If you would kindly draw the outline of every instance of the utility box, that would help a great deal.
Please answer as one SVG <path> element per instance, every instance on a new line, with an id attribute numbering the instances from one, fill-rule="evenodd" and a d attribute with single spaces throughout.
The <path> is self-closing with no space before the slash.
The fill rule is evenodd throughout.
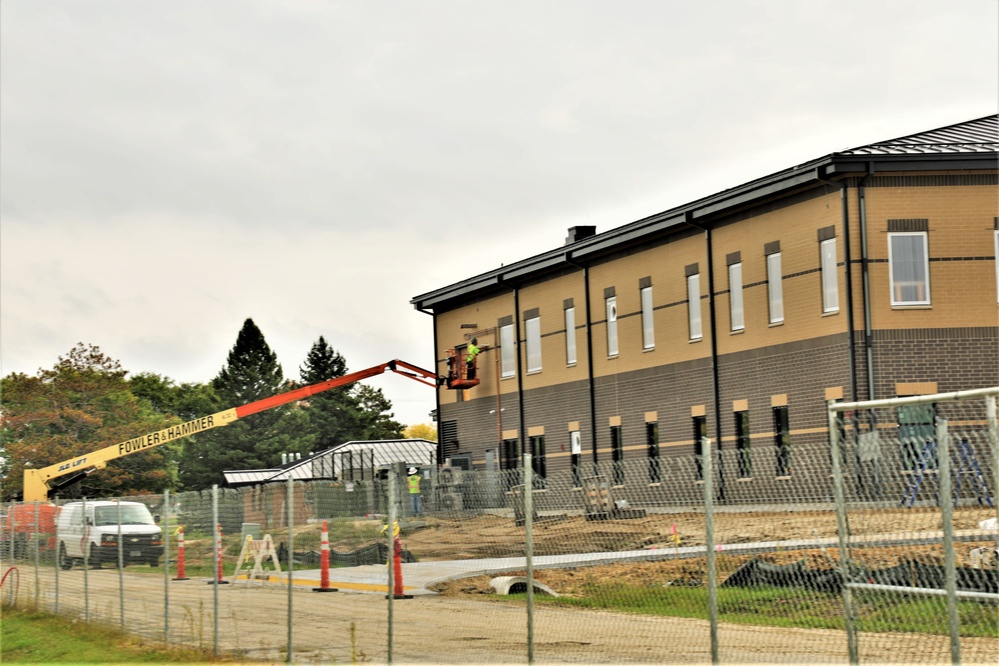
<path id="1" fill-rule="evenodd" d="M 259 541 L 261 538 L 261 527 L 259 523 L 247 523 L 242 523 L 241 542 L 245 543 L 247 535 L 251 536 L 255 541 Z"/>

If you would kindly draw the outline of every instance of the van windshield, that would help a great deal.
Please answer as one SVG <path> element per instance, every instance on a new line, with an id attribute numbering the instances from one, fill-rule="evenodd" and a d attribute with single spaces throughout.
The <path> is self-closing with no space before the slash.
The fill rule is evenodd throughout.
<path id="1" fill-rule="evenodd" d="M 129 524 L 150 525 L 155 524 L 149 511 L 145 505 L 121 505 L 119 506 L 104 506 L 95 508 L 95 525 L 99 526 L 118 525 L 119 508 L 120 509 L 121 523 L 124 525 Z"/>

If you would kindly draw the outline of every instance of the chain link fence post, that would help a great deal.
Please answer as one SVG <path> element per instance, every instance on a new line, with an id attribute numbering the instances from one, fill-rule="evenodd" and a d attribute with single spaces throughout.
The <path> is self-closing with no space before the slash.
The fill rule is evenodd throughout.
<path id="1" fill-rule="evenodd" d="M 711 660 L 713 664 L 719 664 L 718 618 L 717 577 L 715 551 L 714 494 L 713 455 L 711 449 L 711 440 L 705 436 L 702 440 L 702 450 L 704 469 L 704 481 L 703 485 L 704 501 L 706 562 L 707 570 L 709 627 Z"/>
<path id="2" fill-rule="evenodd" d="M 533 497 L 533 460 L 532 453 L 525 450 L 523 457 L 524 461 L 524 513 L 526 584 L 527 606 L 526 610 L 527 618 L 527 656 L 528 664 L 534 664 L 534 582 L 533 559 L 533 514 L 534 510 Z"/>
<path id="3" fill-rule="evenodd" d="M 841 417 L 831 409 L 827 411 L 833 479 L 833 487 L 836 510 L 837 530 L 840 561 L 839 571 L 843 582 L 842 589 L 843 611 L 849 663 L 853 666 L 859 665 L 859 657 L 851 587 L 845 584 L 850 580 L 850 570 L 848 548 L 846 540 L 848 535 L 842 459 L 844 442 L 839 437 L 840 430 L 839 425 Z"/>

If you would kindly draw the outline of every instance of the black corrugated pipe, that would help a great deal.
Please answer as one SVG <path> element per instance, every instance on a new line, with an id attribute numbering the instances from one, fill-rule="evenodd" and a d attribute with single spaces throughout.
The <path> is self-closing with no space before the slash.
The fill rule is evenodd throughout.
<path id="1" fill-rule="evenodd" d="M 567 252 L 565 258 L 566 263 L 583 270 L 585 302 L 587 357 L 588 389 L 591 435 L 591 441 L 593 472 L 594 476 L 598 476 L 598 456 L 597 435 L 595 389 L 593 363 L 590 297 L 589 274 L 588 267 L 578 264 L 571 257 Z"/>
<path id="2" fill-rule="evenodd" d="M 852 260 L 848 202 L 848 187 L 846 182 L 834 181 L 823 178 L 816 169 L 816 179 L 820 182 L 839 188 L 841 196 L 841 214 L 844 233 L 844 247 L 845 277 L 849 366 L 851 399 L 855 401 L 860 399 L 858 395 L 858 383 L 855 353 L 856 349 L 854 338 L 855 323 L 854 318 L 854 303 L 852 283 Z"/>
<path id="3" fill-rule="evenodd" d="M 693 212 L 688 210 L 684 214 L 684 222 L 694 228 L 704 231 L 706 245 L 709 299 L 709 324 L 711 339 L 711 355 L 713 394 L 713 403 L 715 427 L 718 475 L 717 500 L 723 503 L 725 499 L 725 489 L 724 462 L 722 454 L 722 438 L 720 384 L 718 362 L 717 332 L 715 302 L 713 255 L 713 241 L 710 227 L 702 226 L 693 222 Z"/>
<path id="4" fill-rule="evenodd" d="M 438 334 L 435 314 L 431 311 L 426 310 L 421 307 L 416 307 L 417 311 L 431 316 L 433 320 L 432 329 L 433 327 L 434 367 L 434 373 L 438 376 L 438 365 L 439 361 L 436 357 L 438 348 Z M 438 385 L 435 389 L 435 404 L 436 420 L 438 424 L 438 433 L 441 420 L 440 389 Z M 437 452 L 437 466 L 440 467 L 443 463 L 443 454 L 442 443 L 438 441 Z"/>

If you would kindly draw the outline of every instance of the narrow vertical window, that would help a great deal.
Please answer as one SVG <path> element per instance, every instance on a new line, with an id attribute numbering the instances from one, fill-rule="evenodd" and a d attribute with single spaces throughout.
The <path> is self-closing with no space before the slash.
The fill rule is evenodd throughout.
<path id="1" fill-rule="evenodd" d="M 823 313 L 837 312 L 839 308 L 838 291 L 838 278 L 836 269 L 837 259 L 837 252 L 836 237 L 825 239 L 820 243 L 821 263 L 821 273 L 822 293 Z"/>
<path id="2" fill-rule="evenodd" d="M 541 334 L 540 315 L 533 311 L 534 315 L 529 318 L 525 318 L 525 327 L 527 354 L 527 373 L 540 372 L 542 368 Z"/>
<path id="3" fill-rule="evenodd" d="M 530 436 L 530 444 L 532 456 L 532 470 L 534 474 L 533 488 L 543 488 L 546 484 L 547 467 L 546 466 L 546 455 L 545 436 Z"/>
<path id="4" fill-rule="evenodd" d="M 501 366 L 501 376 L 504 378 L 516 376 L 516 365 L 514 332 L 512 323 L 500 326 Z"/>
<path id="5" fill-rule="evenodd" d="M 787 406 L 778 406 L 773 408 L 775 442 L 776 456 L 776 476 L 781 477 L 790 476 L 791 472 L 790 463 L 791 452 L 789 419 Z"/>
<path id="6" fill-rule="evenodd" d="M 742 262 L 733 263 L 728 266 L 730 301 L 730 318 L 732 331 L 741 331 L 745 329 L 743 294 L 742 269 Z"/>
<path id="7" fill-rule="evenodd" d="M 997 302 L 999 302 L 999 229 L 994 234 L 994 251 L 996 267 L 996 282 Z"/>
<path id="8" fill-rule="evenodd" d="M 641 301 L 642 325 L 643 349 L 647 350 L 655 348 L 654 329 L 654 319 L 652 285 L 641 287 L 640 293 Z"/>
<path id="9" fill-rule="evenodd" d="M 646 422 L 646 435 L 648 451 L 649 475 L 649 483 L 661 483 L 662 480 L 660 458 L 659 435 L 659 429 L 658 422 Z"/>
<path id="10" fill-rule="evenodd" d="M 770 324 L 775 324 L 782 323 L 784 319 L 782 280 L 782 266 L 781 253 L 778 252 L 767 255 L 767 279 L 768 285 L 769 319 Z"/>
<path id="11" fill-rule="evenodd" d="M 736 449 L 737 450 L 738 472 L 740 478 L 752 478 L 751 451 L 749 417 L 749 411 L 737 411 L 735 415 Z"/>
<path id="12" fill-rule="evenodd" d="M 994 234 L 994 251 L 996 267 L 996 282 L 997 302 L 999 302 L 999 229 Z"/>
<path id="13" fill-rule="evenodd" d="M 625 480 L 623 457 L 623 439 L 621 426 L 611 426 L 612 465 L 613 485 L 623 485 Z"/>
<path id="14" fill-rule="evenodd" d="M 694 452 L 696 471 L 696 480 L 702 481 L 704 477 L 703 473 L 704 469 L 703 454 L 703 441 L 707 436 L 707 423 L 706 416 L 693 416 L 693 430 Z"/>
<path id="15" fill-rule="evenodd" d="M 581 436 L 579 431 L 570 431 L 570 448 L 571 458 L 570 458 L 572 478 L 574 487 L 581 487 L 581 468 L 580 464 L 581 456 Z"/>
<path id="16" fill-rule="evenodd" d="M 618 345 L 618 338 L 617 315 L 616 297 L 612 296 L 605 299 L 606 303 L 607 339 L 607 352 L 608 356 L 617 356 L 619 352 Z"/>
<path id="17" fill-rule="evenodd" d="M 564 309 L 564 313 L 566 337 L 566 364 L 571 366 L 576 364 L 577 360 L 575 320 L 575 312 L 574 307 L 570 306 Z"/>
<path id="18" fill-rule="evenodd" d="M 689 340 L 699 340 L 703 338 L 702 328 L 699 278 L 699 274 L 696 273 L 687 277 L 688 306 L 689 316 Z"/>
<path id="19" fill-rule="evenodd" d="M 889 258 L 892 305 L 930 305 L 929 269 L 926 232 L 909 232 L 907 233 L 889 233 Z"/>

